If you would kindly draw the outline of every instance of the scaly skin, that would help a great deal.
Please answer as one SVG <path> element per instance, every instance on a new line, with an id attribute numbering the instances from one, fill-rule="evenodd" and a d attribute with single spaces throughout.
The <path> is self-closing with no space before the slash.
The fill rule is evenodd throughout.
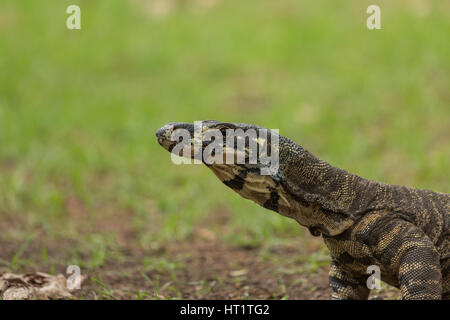
<path id="1" fill-rule="evenodd" d="M 368 299 L 369 291 L 366 284 L 368 276 L 367 267 L 374 264 L 380 267 L 382 281 L 401 289 L 402 299 L 450 299 L 450 194 L 386 184 L 366 179 L 335 167 L 319 159 L 287 138 L 279 136 L 279 168 L 277 174 L 262 176 L 258 170 L 266 164 L 213 164 L 207 165 L 223 183 L 245 198 L 253 201 L 264 207 L 296 220 L 300 224 L 308 228 L 313 236 L 322 236 L 331 254 L 331 263 L 329 279 L 334 299 Z M 170 123 L 157 131 L 158 142 L 170 152 L 177 143 L 170 138 L 173 131 L 178 128 L 188 129 L 193 137 L 194 125 L 186 123 Z M 211 120 L 203 122 L 203 132 L 210 129 L 265 129 L 254 125 L 226 123 Z M 183 155 L 190 158 L 194 155 Z"/>

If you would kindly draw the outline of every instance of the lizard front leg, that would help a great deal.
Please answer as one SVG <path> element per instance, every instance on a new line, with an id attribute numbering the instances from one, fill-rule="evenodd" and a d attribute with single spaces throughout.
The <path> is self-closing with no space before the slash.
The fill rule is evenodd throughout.
<path id="1" fill-rule="evenodd" d="M 399 262 L 399 279 L 400 287 L 403 299 L 441 299 L 442 289 L 442 280 L 438 253 L 434 247 L 430 240 L 418 239 L 409 239 L 402 247 L 406 250 Z"/>
<path id="2" fill-rule="evenodd" d="M 441 299 L 442 291 L 442 283 L 441 268 L 439 260 L 439 254 L 431 240 L 419 229 L 410 223 L 403 220 L 395 220 L 384 226 L 386 230 L 390 230 L 393 232 L 385 232 L 378 240 L 371 249 L 380 261 L 386 262 L 391 270 L 398 271 L 398 281 L 403 299 Z"/>
<path id="3" fill-rule="evenodd" d="M 366 279 L 362 277 L 356 277 L 345 271 L 341 268 L 336 260 L 332 259 L 330 264 L 329 281 L 331 287 L 333 292 L 332 299 L 339 300 L 344 299 L 348 299 L 367 300 L 370 291 L 367 287 L 366 283 Z"/>

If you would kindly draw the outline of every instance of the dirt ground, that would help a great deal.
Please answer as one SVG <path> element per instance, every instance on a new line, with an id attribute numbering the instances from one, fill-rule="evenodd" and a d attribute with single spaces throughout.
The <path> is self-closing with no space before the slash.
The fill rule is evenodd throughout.
<path id="1" fill-rule="evenodd" d="M 198 238 L 194 238 L 185 243 L 167 246 L 154 253 L 154 257 L 169 256 L 177 262 L 174 268 L 167 270 L 152 270 L 143 275 L 140 267 L 132 264 L 126 264 L 120 267 L 126 269 L 130 275 L 129 279 L 119 277 L 113 272 L 104 273 L 103 280 L 113 287 L 122 287 L 114 297 L 119 298 L 126 298 L 125 289 L 131 282 L 139 285 L 139 281 L 151 281 L 158 283 L 159 290 L 153 292 L 154 298 L 165 299 L 175 297 L 185 299 L 280 299 L 284 298 L 295 299 L 328 299 L 331 293 L 327 281 L 327 268 L 321 268 L 314 273 L 304 274 L 299 274 L 283 263 L 279 264 L 263 261 L 260 248 L 239 248 L 228 246 L 219 242 Z M 288 261 L 288 257 L 292 248 L 284 248 L 273 258 L 282 261 Z"/>
<path id="2" fill-rule="evenodd" d="M 207 229 L 199 229 L 185 241 L 163 245 L 148 249 L 124 246 L 119 248 L 100 266 L 86 270 L 82 268 L 82 273 L 88 276 L 88 280 L 83 283 L 81 290 L 75 292 L 76 298 L 81 299 L 294 299 L 317 300 L 330 299 L 331 291 L 327 280 L 328 268 L 324 257 L 320 256 L 320 263 L 316 264 L 310 260 L 299 259 L 299 253 L 308 252 L 312 255 L 322 247 L 320 238 L 311 238 L 307 241 L 288 240 L 270 248 L 252 247 L 237 247 L 226 244 Z M 38 243 L 32 243 L 21 253 L 21 257 L 26 257 L 27 266 L 23 268 L 24 272 L 38 271 L 49 272 L 48 267 L 39 263 L 41 256 Z M 15 244 L 2 242 L 0 246 L 3 252 L 2 257 L 14 260 L 17 251 Z M 48 251 L 48 256 L 57 256 L 75 244 L 60 242 Z M 398 290 L 385 286 L 376 295 L 387 299 L 398 298 Z M 53 273 L 64 273 L 66 266 L 54 264 Z M 4 267 L 0 267 L 0 272 L 8 270 Z"/>
<path id="3" fill-rule="evenodd" d="M 201 220 L 186 239 L 176 241 L 172 241 L 143 245 L 138 239 L 136 229 L 132 229 L 130 216 L 126 213 L 105 219 L 91 225 L 99 235 L 106 231 L 114 237 L 113 245 L 106 247 L 93 245 L 95 238 L 85 237 L 54 239 L 46 237 L 44 233 L 35 234 L 33 239 L 25 243 L 19 243 L 0 238 L 0 272 L 28 273 L 36 271 L 54 274 L 64 274 L 68 265 L 75 264 L 80 266 L 82 275 L 87 276 L 86 280 L 74 295 L 76 299 L 295 299 L 316 300 L 331 299 L 331 290 L 328 283 L 329 259 L 328 251 L 320 237 L 312 237 L 306 231 L 299 236 L 279 237 L 275 243 L 265 243 L 258 245 L 233 245 L 223 240 L 222 235 L 229 232 L 233 234 L 238 231 L 228 228 L 230 217 L 226 210 L 219 210 Z M 373 294 L 388 299 L 399 299 L 398 290 L 383 284 L 381 291 Z M 77 232 L 82 235 L 82 230 L 87 230 L 85 223 L 81 223 Z M 18 227 L 11 223 L 10 229 Z"/>

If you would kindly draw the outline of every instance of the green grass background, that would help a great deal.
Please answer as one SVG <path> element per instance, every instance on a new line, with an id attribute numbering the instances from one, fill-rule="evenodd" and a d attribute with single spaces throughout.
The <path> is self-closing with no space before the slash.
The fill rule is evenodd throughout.
<path id="1" fill-rule="evenodd" d="M 15 246 L 18 251 L 30 242 L 42 244 L 42 259 L 47 260 L 46 244 L 70 238 L 77 249 L 74 254 L 87 254 L 95 266 L 116 242 L 115 234 L 96 227 L 98 222 L 106 224 L 118 214 L 128 217 L 134 239 L 143 247 L 155 246 L 159 243 L 185 239 L 202 219 L 220 210 L 230 212 L 229 232 L 219 235 L 227 242 L 239 245 L 257 245 L 283 237 L 296 237 L 306 232 L 295 223 L 241 198 L 223 186 L 208 169 L 202 166 L 176 166 L 170 160 L 170 155 L 158 145 L 154 135 L 157 128 L 172 120 L 188 122 L 207 119 L 252 123 L 275 129 L 332 164 L 371 179 L 446 192 L 450 192 L 450 7 L 448 1 L 375 1 L 381 6 L 382 30 L 369 31 L 366 27 L 366 9 L 373 1 L 224 0 L 220 1 L 169 1 L 165 8 L 161 1 L 61 0 L 1 0 L 0 6 L 0 239 Z M 69 4 L 79 4 L 82 11 L 82 30 L 66 30 L 66 9 Z M 3 263 L 10 267 L 19 259 L 12 261 L 0 253 Z"/>

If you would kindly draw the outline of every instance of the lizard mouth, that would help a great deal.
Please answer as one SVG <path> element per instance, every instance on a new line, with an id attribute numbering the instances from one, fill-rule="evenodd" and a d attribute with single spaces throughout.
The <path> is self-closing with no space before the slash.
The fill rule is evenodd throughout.
<path id="1" fill-rule="evenodd" d="M 174 142 L 164 138 L 165 137 L 157 137 L 157 140 L 160 145 L 167 150 L 167 151 L 172 152 L 172 151 L 177 144 L 177 142 Z"/>

